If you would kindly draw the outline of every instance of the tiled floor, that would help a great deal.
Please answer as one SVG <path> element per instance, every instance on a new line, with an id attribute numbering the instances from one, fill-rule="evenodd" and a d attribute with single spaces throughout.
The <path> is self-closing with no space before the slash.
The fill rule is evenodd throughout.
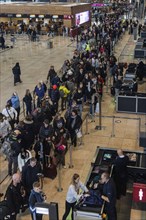
<path id="1" fill-rule="evenodd" d="M 95 130 L 95 126 L 98 125 L 98 116 L 96 117 L 95 122 L 89 118 L 87 122 L 88 128 L 87 132 L 86 122 L 85 120 L 83 127 L 83 133 L 90 133 L 83 136 L 83 145 L 73 150 L 73 163 L 74 167 L 71 169 L 68 168 L 62 170 L 62 184 L 63 192 L 57 192 L 58 182 L 58 177 L 54 180 L 46 179 L 44 181 L 44 190 L 47 195 L 47 201 L 55 201 L 59 203 L 59 212 L 60 220 L 63 213 L 66 194 L 72 175 L 76 172 L 80 174 L 82 182 L 84 182 L 89 171 L 91 162 L 94 156 L 95 152 L 97 146 L 128 149 L 133 150 L 144 150 L 139 148 L 138 137 L 138 118 L 141 118 L 142 122 L 141 129 L 145 131 L 146 116 L 144 115 L 127 114 L 121 113 L 116 113 L 114 101 L 110 94 L 110 87 L 106 93 L 106 87 L 105 86 L 102 107 L 102 114 L 105 118 L 102 118 L 102 130 Z M 73 50 L 75 49 L 76 43 L 70 44 L 70 38 L 56 37 L 53 39 L 54 47 L 53 49 L 47 49 L 47 37 L 45 36 L 41 37 L 40 42 L 29 42 L 26 36 L 18 36 L 14 48 L 0 54 L 0 110 L 4 107 L 5 103 L 11 96 L 12 92 L 17 91 L 21 100 L 23 98 L 25 91 L 28 87 L 32 91 L 39 80 L 44 79 L 45 81 L 50 65 L 54 65 L 56 70 L 59 70 L 65 59 L 70 59 L 73 54 Z M 128 54 L 133 53 L 134 45 L 132 37 L 127 34 L 125 34 L 120 42 L 117 43 L 115 50 L 115 55 L 126 62 L 131 62 L 130 55 L 128 61 L 126 55 L 124 56 L 126 49 Z M 13 83 L 12 68 L 16 62 L 20 62 L 23 83 L 13 87 Z M 146 219 L 146 212 L 141 212 L 132 210 L 131 216 L 131 220 L 142 220 Z M 6 162 L 1 155 L 0 162 L 1 176 L 3 176 L 3 170 L 6 170 Z M 10 181 L 8 177 L 0 187 L 0 191 L 4 190 Z M 115 118 L 114 125 L 114 131 L 112 125 L 112 115 L 119 117 L 128 117 L 132 119 Z M 25 214 L 26 215 L 19 216 L 18 219 L 27 220 L 31 219 L 29 215 Z M 67 168 L 70 162 L 69 151 L 66 156 L 66 162 Z M 139 90 L 146 90 L 146 85 L 144 84 L 139 85 Z M 10 36 L 7 42 L 10 42 Z M 122 51 L 122 57 L 120 55 Z M 47 217 L 43 218 L 47 220 Z"/>

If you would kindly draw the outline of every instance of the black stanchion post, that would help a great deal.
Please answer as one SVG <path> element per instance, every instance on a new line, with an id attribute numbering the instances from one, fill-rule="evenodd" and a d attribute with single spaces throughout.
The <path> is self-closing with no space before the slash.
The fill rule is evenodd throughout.
<path id="1" fill-rule="evenodd" d="M 99 108 L 99 125 L 94 128 L 97 130 L 102 130 L 102 114 L 101 101 L 101 95 L 98 96 Z"/>
<path id="2" fill-rule="evenodd" d="M 86 116 L 86 130 L 85 134 L 89 134 L 88 129 L 88 113 Z"/>
<path id="3" fill-rule="evenodd" d="M 22 101 L 23 113 L 24 118 L 26 116 L 25 113 L 25 106 L 23 101 Z"/>
<path id="4" fill-rule="evenodd" d="M 72 157 L 72 144 L 70 144 L 69 148 L 70 160 L 69 168 L 73 168 Z"/>
<path id="5" fill-rule="evenodd" d="M 61 175 L 62 165 L 63 164 L 59 163 L 57 168 L 58 180 L 58 187 L 57 191 L 59 192 L 63 191 L 63 188 L 61 186 Z"/>
<path id="6" fill-rule="evenodd" d="M 115 134 L 114 129 L 115 131 L 114 126 L 115 120 L 115 116 L 113 116 L 112 119 L 112 132 L 111 137 L 115 137 Z"/>

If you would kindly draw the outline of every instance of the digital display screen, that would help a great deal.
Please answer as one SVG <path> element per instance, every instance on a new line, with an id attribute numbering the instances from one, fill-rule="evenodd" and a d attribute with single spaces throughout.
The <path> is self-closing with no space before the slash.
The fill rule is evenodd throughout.
<path id="1" fill-rule="evenodd" d="M 43 214 L 48 215 L 49 213 L 49 209 L 48 208 L 40 207 L 36 207 L 36 213 L 39 214 Z"/>
<path id="2" fill-rule="evenodd" d="M 75 23 L 77 26 L 89 21 L 90 17 L 89 15 L 89 11 L 84 11 L 86 12 L 82 12 L 75 15 Z"/>
<path id="3" fill-rule="evenodd" d="M 112 155 L 107 153 L 105 153 L 103 159 L 104 160 L 111 159 L 112 157 Z"/>

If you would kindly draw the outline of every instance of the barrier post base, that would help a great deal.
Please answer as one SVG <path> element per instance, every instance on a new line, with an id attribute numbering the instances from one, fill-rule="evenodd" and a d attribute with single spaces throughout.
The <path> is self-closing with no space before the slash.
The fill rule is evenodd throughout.
<path id="1" fill-rule="evenodd" d="M 102 126 L 97 126 L 96 125 L 95 130 L 102 130 Z"/>
<path id="2" fill-rule="evenodd" d="M 62 192 L 63 190 L 63 188 L 57 188 L 58 193 L 59 192 Z"/>

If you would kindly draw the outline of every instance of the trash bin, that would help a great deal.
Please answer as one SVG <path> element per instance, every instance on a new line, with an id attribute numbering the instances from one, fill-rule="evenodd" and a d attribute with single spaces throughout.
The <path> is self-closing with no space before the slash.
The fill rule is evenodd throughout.
<path id="1" fill-rule="evenodd" d="M 49 49 L 53 48 L 53 41 L 48 40 L 50 41 L 47 42 L 47 48 Z"/>

